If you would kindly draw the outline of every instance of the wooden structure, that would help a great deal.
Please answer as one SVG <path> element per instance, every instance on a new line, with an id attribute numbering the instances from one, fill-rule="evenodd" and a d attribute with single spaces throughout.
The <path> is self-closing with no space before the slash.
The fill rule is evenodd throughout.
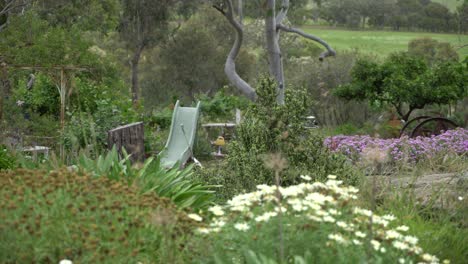
<path id="1" fill-rule="evenodd" d="M 22 151 L 27 153 L 31 153 L 32 155 L 32 159 L 37 162 L 38 154 L 43 154 L 46 159 L 48 158 L 50 148 L 49 147 L 41 146 L 35 146 L 31 147 L 28 147 L 23 149 Z"/>
<path id="2" fill-rule="evenodd" d="M 53 71 L 59 74 L 59 78 L 54 78 L 57 86 L 60 97 L 60 115 L 61 135 L 63 135 L 65 124 L 66 101 L 67 97 L 71 94 L 71 90 L 67 89 L 67 80 L 69 80 L 73 77 L 72 73 L 76 72 L 91 71 L 93 68 L 70 65 L 39 66 L 37 65 L 8 65 L 2 61 L 1 65 L 1 78 L 4 82 L 8 81 L 8 68 L 12 68 L 20 70 L 28 70 L 49 71 Z M 65 158 L 65 155 L 63 143 L 60 146 L 60 155 L 62 162 Z M 1 120 L 3 109 L 3 98 L 0 98 L 0 118 Z M 3 88 L 6 91 L 1 92 L 7 94 L 9 93 L 8 89 Z M 4 96 L 2 94 L 0 97 Z"/>
<path id="3" fill-rule="evenodd" d="M 202 125 L 202 126 L 207 132 L 207 134 L 210 129 L 218 128 L 221 129 L 221 136 L 223 136 L 227 140 L 231 138 L 234 133 L 233 132 L 234 128 L 235 130 L 236 124 L 234 123 L 207 123 Z"/>
<path id="4" fill-rule="evenodd" d="M 133 162 L 143 162 L 145 158 L 144 135 L 144 129 L 143 122 L 138 122 L 118 127 L 109 131 L 108 132 L 108 148 L 111 150 L 114 145 L 122 156 L 122 148 L 124 148 L 127 153 L 131 154 L 130 159 Z"/>

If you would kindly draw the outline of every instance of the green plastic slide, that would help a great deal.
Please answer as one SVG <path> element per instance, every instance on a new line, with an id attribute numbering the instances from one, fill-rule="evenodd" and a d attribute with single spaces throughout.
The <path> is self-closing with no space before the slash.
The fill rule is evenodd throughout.
<path id="1" fill-rule="evenodd" d="M 193 146 L 195 138 L 200 109 L 200 102 L 198 102 L 196 107 L 183 107 L 179 106 L 179 101 L 177 101 L 174 110 L 172 118 L 172 123 L 170 129 L 170 134 L 164 149 L 160 154 L 162 166 L 169 168 L 173 167 L 177 163 L 183 166 L 189 158 L 193 156 Z"/>

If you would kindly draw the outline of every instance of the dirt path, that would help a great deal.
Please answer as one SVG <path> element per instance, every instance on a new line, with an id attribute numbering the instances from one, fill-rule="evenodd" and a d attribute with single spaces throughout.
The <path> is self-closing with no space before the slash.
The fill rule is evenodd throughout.
<path id="1" fill-rule="evenodd" d="M 368 176 L 368 183 L 372 184 L 372 181 L 375 180 L 378 191 L 380 194 L 391 193 L 401 193 L 401 191 L 409 191 L 414 193 L 416 199 L 424 204 L 436 197 L 436 204 L 445 204 L 449 201 L 462 201 L 468 203 L 468 171 L 457 173 L 448 173 L 424 175 L 417 177 L 398 177 L 394 175 L 390 176 Z"/>

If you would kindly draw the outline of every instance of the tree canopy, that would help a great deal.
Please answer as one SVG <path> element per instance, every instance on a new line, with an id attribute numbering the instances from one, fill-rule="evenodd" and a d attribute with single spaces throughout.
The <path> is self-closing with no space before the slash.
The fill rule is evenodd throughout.
<path id="1" fill-rule="evenodd" d="M 392 54 L 381 64 L 367 60 L 359 60 L 353 69 L 352 74 L 352 81 L 347 85 L 340 86 L 333 92 L 338 96 L 347 100 L 367 100 L 372 104 L 379 106 L 388 105 L 393 106 L 401 119 L 407 121 L 411 113 L 416 109 L 421 109 L 430 104 L 447 104 L 458 100 L 467 95 L 468 72 L 466 65 L 456 62 L 452 62 L 448 61 L 439 63 L 431 67 L 427 65 L 423 58 L 409 55 L 407 52 Z"/>

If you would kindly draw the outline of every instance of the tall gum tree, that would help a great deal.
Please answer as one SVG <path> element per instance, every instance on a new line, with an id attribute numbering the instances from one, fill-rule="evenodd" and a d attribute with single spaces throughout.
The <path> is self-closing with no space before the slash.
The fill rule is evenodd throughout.
<path id="1" fill-rule="evenodd" d="M 122 39 L 126 44 L 132 54 L 129 59 L 129 63 L 131 68 L 131 92 L 133 105 L 136 107 L 138 105 L 140 92 L 138 75 L 140 59 L 143 52 L 146 48 L 156 45 L 163 40 L 167 32 L 170 12 L 170 8 L 176 4 L 177 0 L 162 0 L 158 1 L 146 0 L 123 0 L 122 5 L 123 11 L 120 19 L 119 32 Z"/>
<path id="2" fill-rule="evenodd" d="M 286 86 L 285 82 L 283 64 L 283 56 L 281 52 L 281 48 L 279 44 L 281 31 L 297 34 L 303 37 L 317 42 L 327 49 L 319 57 L 320 61 L 329 56 L 334 56 L 337 54 L 330 45 L 319 37 L 309 34 L 297 28 L 292 27 L 285 24 L 290 6 L 289 0 L 283 0 L 277 13 L 277 5 L 275 0 L 265 0 L 265 25 L 266 43 L 269 66 L 269 71 L 276 81 L 278 89 L 277 100 L 278 104 L 284 104 L 284 99 L 285 95 L 284 90 Z M 235 41 L 232 48 L 227 57 L 224 70 L 230 82 L 251 100 L 255 101 L 257 96 L 254 88 L 239 76 L 236 70 L 236 58 L 242 46 L 244 34 L 242 19 L 242 0 L 238 0 L 237 13 L 240 14 L 239 18 L 236 17 L 232 0 L 222 0 L 212 6 L 224 15 L 234 29 L 236 34 Z"/>

